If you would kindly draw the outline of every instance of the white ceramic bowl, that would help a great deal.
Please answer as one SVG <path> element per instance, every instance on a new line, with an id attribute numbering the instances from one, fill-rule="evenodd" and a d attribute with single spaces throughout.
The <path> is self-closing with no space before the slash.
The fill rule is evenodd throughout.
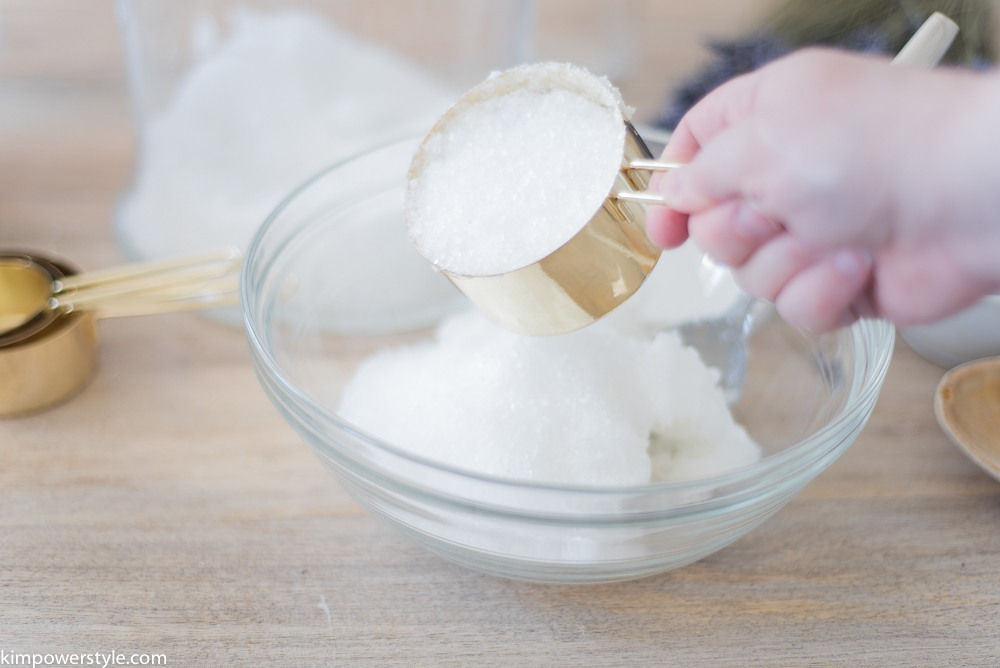
<path id="1" fill-rule="evenodd" d="M 971 307 L 939 322 L 927 325 L 900 328 L 900 335 L 910 347 L 924 358 L 938 365 L 949 369 L 972 360 L 1000 355 L 1000 295 L 992 295 L 984 298 Z"/>

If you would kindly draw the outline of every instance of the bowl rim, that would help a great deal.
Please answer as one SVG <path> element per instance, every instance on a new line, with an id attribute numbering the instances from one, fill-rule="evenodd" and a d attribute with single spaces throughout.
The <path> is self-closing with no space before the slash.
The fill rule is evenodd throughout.
<path id="1" fill-rule="evenodd" d="M 735 486 L 752 486 L 762 477 L 780 472 L 786 465 L 801 458 L 806 460 L 801 469 L 817 462 L 841 445 L 835 435 L 849 425 L 867 405 L 874 404 L 889 366 L 894 346 L 894 325 L 884 320 L 859 320 L 849 328 L 857 350 L 864 351 L 863 377 L 859 379 L 856 374 L 846 405 L 832 420 L 805 438 L 751 464 L 713 476 L 673 482 L 661 482 L 627 486 L 595 486 L 560 484 L 510 479 L 463 469 L 425 457 L 381 439 L 350 423 L 312 397 L 289 377 L 265 345 L 264 325 L 257 320 L 251 288 L 255 283 L 251 278 L 251 270 L 263 262 L 260 257 L 265 239 L 280 216 L 301 194 L 334 172 L 366 156 L 409 143 L 419 144 L 418 136 L 387 142 L 360 152 L 326 167 L 293 190 L 274 208 L 257 231 L 245 255 L 240 278 L 240 307 L 247 337 L 256 366 L 261 367 L 282 392 L 308 411 L 311 417 L 352 435 L 369 446 L 422 467 L 499 487 L 557 493 L 562 492 L 600 496 L 645 495 L 682 493 L 704 488 L 722 488 Z M 270 261 L 261 268 L 260 275 L 264 276 L 289 243 L 290 239 L 284 239 L 278 244 Z M 879 351 L 869 346 L 881 332 L 888 344 Z M 386 472 L 384 476 L 413 487 L 414 481 Z M 343 453 L 334 450 L 324 439 L 323 448 L 339 460 L 343 460 Z M 457 496 L 441 490 L 426 490 L 441 498 L 452 498 Z M 293 234 L 299 234 L 303 228 L 298 226 Z M 862 414 L 861 427 L 868 418 Z"/>

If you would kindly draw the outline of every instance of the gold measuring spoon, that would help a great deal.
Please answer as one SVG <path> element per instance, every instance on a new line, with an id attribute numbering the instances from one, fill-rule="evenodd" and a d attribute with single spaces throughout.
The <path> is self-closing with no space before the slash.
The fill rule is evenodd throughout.
<path id="1" fill-rule="evenodd" d="M 110 270 L 80 274 L 64 262 L 27 252 L 0 252 L 0 418 L 36 412 L 66 400 L 85 387 L 96 371 L 98 342 L 96 319 L 211 308 L 237 304 L 238 277 L 236 272 L 241 262 L 240 252 L 232 247 L 204 254 L 159 262 L 134 264 Z"/>
<path id="2" fill-rule="evenodd" d="M 942 378 L 936 390 L 934 408 L 937 421 L 950 440 L 971 459 L 992 477 L 1000 481 L 1000 358 L 994 357 L 966 363 L 951 370 Z"/>
<path id="3" fill-rule="evenodd" d="M 645 206 L 665 204 L 660 196 L 646 191 L 652 172 L 675 169 L 683 165 L 656 161 L 624 112 L 619 98 L 608 82 L 573 66 L 548 64 L 521 66 L 491 78 L 472 89 L 441 117 L 418 149 L 407 176 L 410 183 L 419 183 L 424 167 L 433 159 L 432 136 L 448 132 L 450 123 L 472 105 L 524 89 L 539 91 L 568 90 L 603 106 L 616 108 L 626 129 L 620 169 L 601 207 L 572 238 L 550 255 L 530 265 L 501 274 L 481 276 L 462 275 L 437 267 L 478 309 L 499 326 L 521 334 L 543 336 L 567 333 L 596 322 L 632 296 L 654 267 L 662 252 L 648 240 L 645 231 Z M 893 63 L 931 67 L 943 56 L 958 30 L 956 23 L 936 12 L 918 31 L 898 55 Z M 713 274 L 711 265 L 706 273 Z"/>
<path id="4" fill-rule="evenodd" d="M 19 253 L 1 253 L 0 258 L 0 345 L 20 339 L 42 329 L 54 319 L 57 314 L 44 307 L 52 294 L 53 282 L 64 277 L 63 271 L 57 266 L 42 258 Z"/>
<path id="5" fill-rule="evenodd" d="M 102 271 L 68 275 L 44 258 L 25 252 L 0 252 L 0 347 L 22 340 L 47 327 L 61 313 L 84 310 L 96 311 L 99 318 L 149 314 L 173 311 L 202 309 L 235 304 L 238 279 L 235 272 L 241 261 L 240 252 L 233 247 L 207 253 L 162 261 L 139 263 Z"/>

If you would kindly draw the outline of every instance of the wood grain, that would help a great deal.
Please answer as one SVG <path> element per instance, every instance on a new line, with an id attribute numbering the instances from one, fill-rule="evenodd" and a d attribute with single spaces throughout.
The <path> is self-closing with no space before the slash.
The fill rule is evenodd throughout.
<path id="1" fill-rule="evenodd" d="M 684 569 L 631 583 L 590 587 L 539 586 L 496 579 L 453 566 L 404 541 L 361 510 L 325 472 L 265 398 L 250 368 L 242 332 L 193 315 L 103 322 L 101 371 L 92 385 L 73 401 L 42 415 L 0 422 L 0 650 L 8 652 L 162 652 L 170 665 L 477 666 L 997 666 L 1000 656 L 1000 487 L 950 444 L 934 422 L 931 396 L 942 371 L 899 345 L 875 413 L 854 447 L 772 519 L 736 544 Z M 110 2 L 94 0 L 2 0 L 0 12 L 0 244 L 48 247 L 95 269 L 121 260 L 109 227 L 116 196 L 130 177 L 133 143 Z M 692 45 L 711 26 L 734 26 L 729 3 L 634 2 L 683 32 L 684 20 L 699 30 L 655 56 L 671 60 L 670 49 L 683 49 L 685 68 L 702 56 Z M 543 27 L 558 14 L 543 2 Z M 605 4 L 579 3 L 599 17 Z"/>

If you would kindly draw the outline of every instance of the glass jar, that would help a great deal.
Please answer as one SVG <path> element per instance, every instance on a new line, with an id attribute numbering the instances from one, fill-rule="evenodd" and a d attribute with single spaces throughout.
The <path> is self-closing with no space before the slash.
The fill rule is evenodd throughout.
<path id="1" fill-rule="evenodd" d="M 534 12 L 531 0 L 118 0 L 139 148 L 133 182 L 119 203 L 116 223 L 119 240 L 131 258 L 151 258 L 225 245 L 247 246 L 256 228 L 288 192 L 310 175 L 353 154 L 427 129 L 466 90 L 492 71 L 522 62 L 530 45 Z"/>

